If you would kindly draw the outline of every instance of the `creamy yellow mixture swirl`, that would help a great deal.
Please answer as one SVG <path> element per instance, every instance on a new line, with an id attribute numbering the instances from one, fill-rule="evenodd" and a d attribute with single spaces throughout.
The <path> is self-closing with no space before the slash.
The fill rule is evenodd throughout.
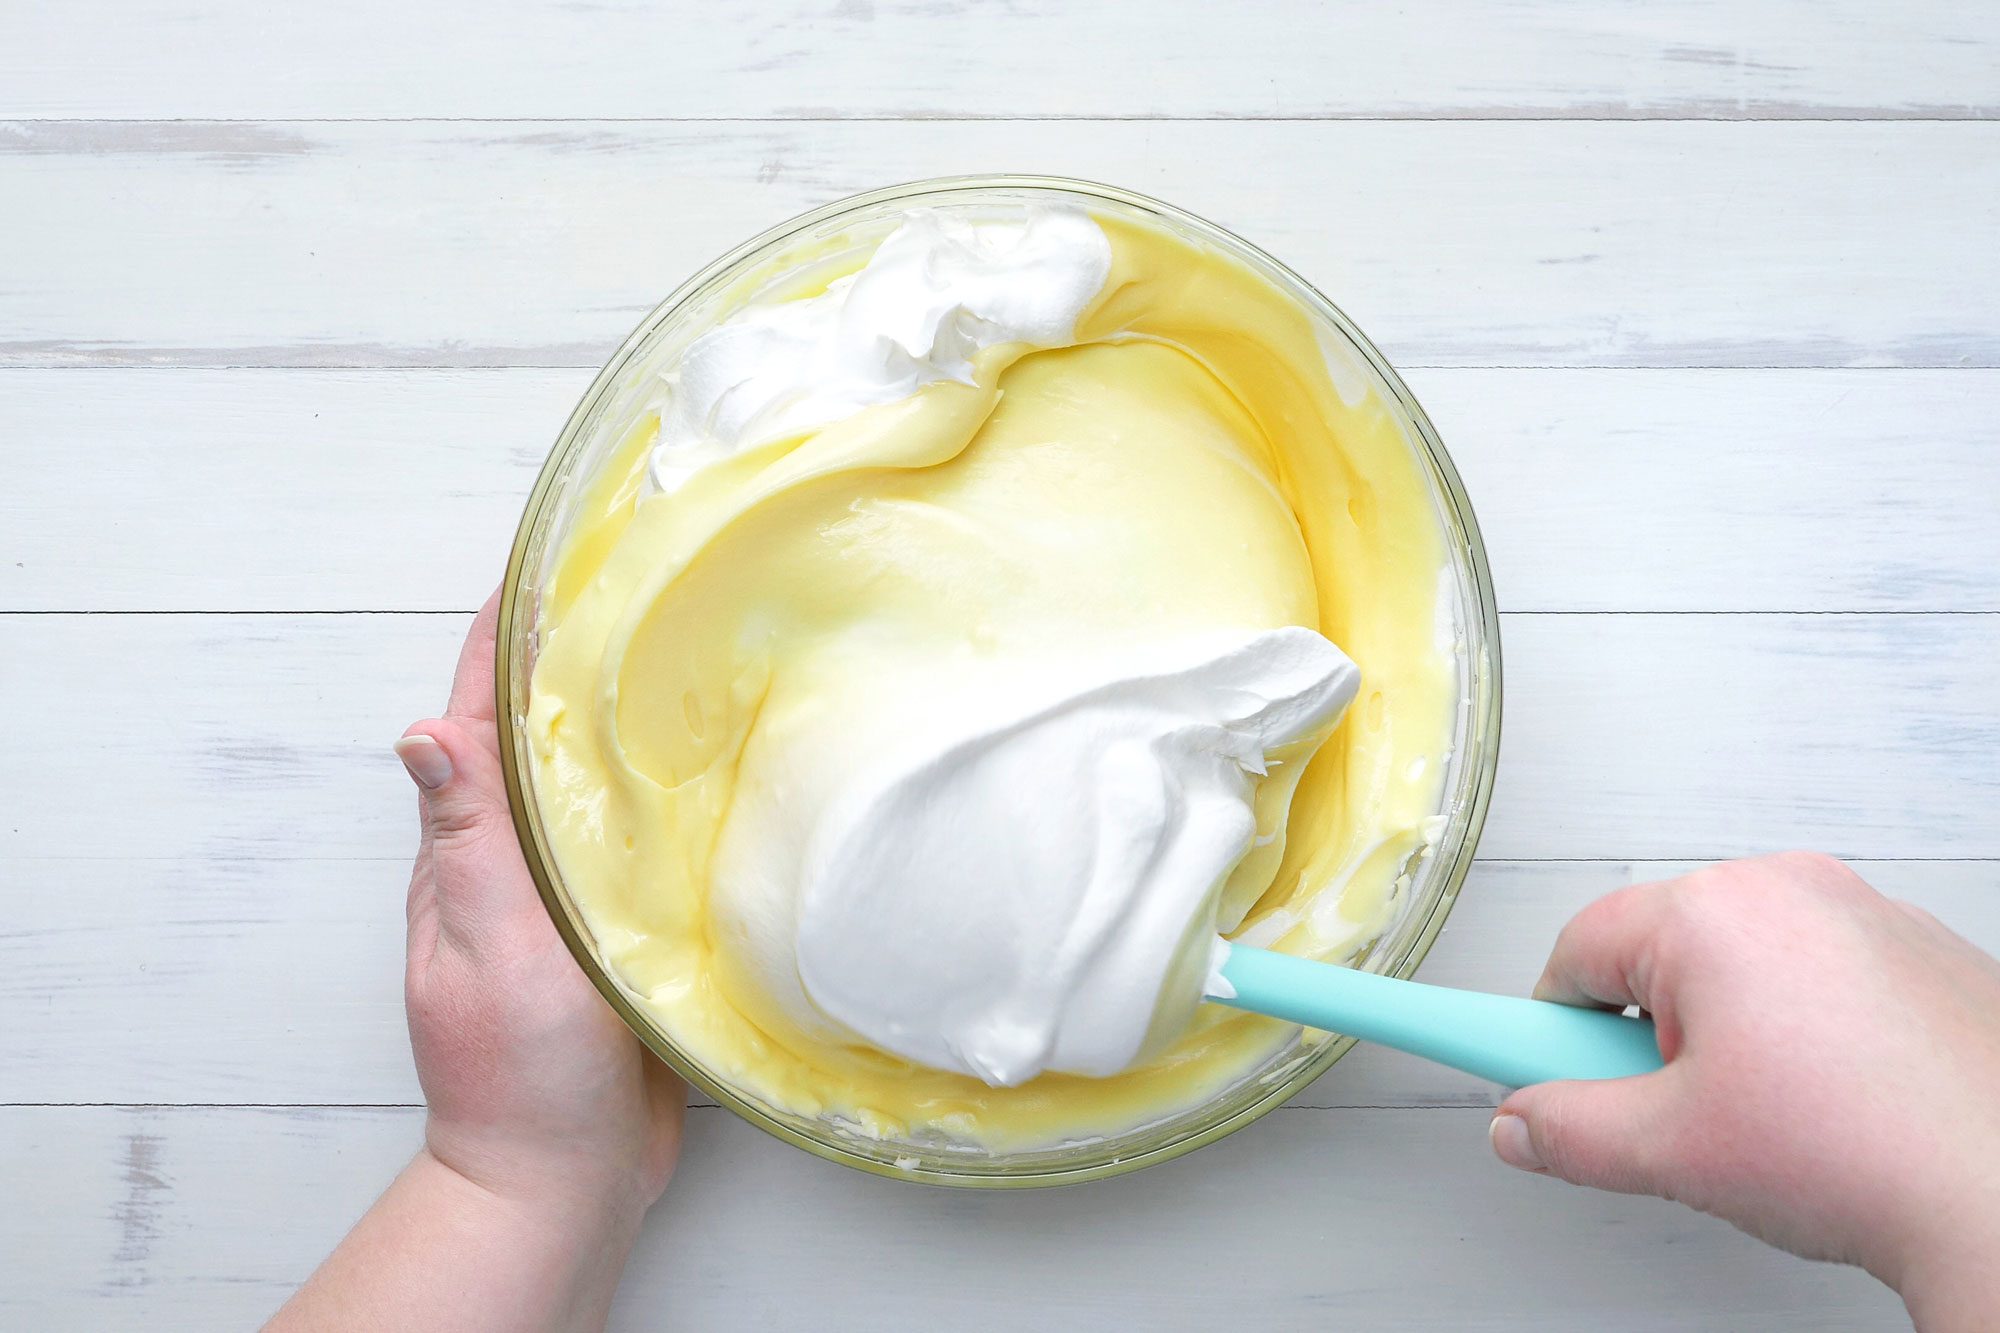
<path id="1" fill-rule="evenodd" d="M 1037 1146 L 1130 1129 L 1201 1101 L 1267 1060 L 1295 1030 L 1211 1005 L 1126 1072 L 1098 1079 L 1047 1073 L 1011 1088 L 919 1065 L 798 1022 L 794 979 L 776 975 L 752 935 L 770 926 L 730 894 L 730 868 L 799 833 L 783 820 L 802 773 L 839 773 L 852 718 L 881 716 L 914 673 L 975 676 L 1021 657 L 1106 654 L 1181 631 L 1307 626 L 1339 645 L 1361 669 L 1359 697 L 1306 764 L 1278 765 L 1256 785 L 1258 836 L 1220 888 L 1223 932 L 1295 952 L 1350 958 L 1388 925 L 1399 873 L 1434 826 L 1458 687 L 1438 626 L 1443 539 L 1427 483 L 1396 422 L 1374 394 L 1343 399 L 1306 312 L 1242 262 L 1148 224 L 1101 214 L 1111 270 L 1066 347 L 990 346 L 971 359 L 970 383 L 948 381 L 704 465 L 671 490 L 646 479 L 660 418 L 640 412 L 589 484 L 542 592 L 540 648 L 529 691 L 534 793 L 559 867 L 610 972 L 677 1047 L 718 1079 L 772 1106 L 895 1139 L 940 1135 L 989 1148 Z M 1067 798 L 1054 774 L 1042 801 Z"/>

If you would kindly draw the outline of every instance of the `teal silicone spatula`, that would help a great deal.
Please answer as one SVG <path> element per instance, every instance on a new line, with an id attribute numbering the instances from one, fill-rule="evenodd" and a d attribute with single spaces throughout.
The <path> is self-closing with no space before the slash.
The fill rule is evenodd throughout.
<path id="1" fill-rule="evenodd" d="M 1650 1072 L 1663 1066 L 1652 1021 L 1603 1010 L 1433 986 L 1224 942 L 1227 953 L 1211 971 L 1208 1000 L 1392 1047 L 1510 1087 L 1564 1079 L 1611 1079 Z"/>

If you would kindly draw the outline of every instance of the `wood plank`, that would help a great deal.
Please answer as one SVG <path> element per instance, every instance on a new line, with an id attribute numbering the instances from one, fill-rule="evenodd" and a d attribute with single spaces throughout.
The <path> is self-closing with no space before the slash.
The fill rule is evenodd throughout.
<path id="1" fill-rule="evenodd" d="M 1991 857 L 1999 854 L 2000 718 L 1992 704 L 1992 664 L 2000 654 L 2000 616 L 1780 616 L 1512 616 L 1502 625 L 1508 669 L 1503 759 L 1484 851 L 1498 857 L 1574 856 L 1664 859 L 1749 854 L 1800 844 L 1855 857 Z"/>
<path id="2" fill-rule="evenodd" d="M 0 1026 L 0 1103 L 380 1105 L 420 1103 L 404 1029 L 402 979 L 405 860 L 70 860 L 26 862 L 0 894 L 0 1010 L 25 1018 Z M 1689 867 L 1676 863 L 1482 861 L 1421 973 L 1434 983 L 1521 994 L 1532 984 L 1561 925 L 1588 901 L 1625 884 L 1667 877 Z M 1363 1046 L 1295 1100 L 1312 1107 L 1491 1106 L 1496 1090 L 1479 1080 L 1380 1049 Z M 1979 945 L 2000 954 L 2000 863 L 1855 862 L 1882 891 L 1920 903 Z"/>
<path id="3" fill-rule="evenodd" d="M 2000 600 L 2000 371 L 1584 371 L 1423 369 L 1410 376 L 1462 469 L 1482 521 L 1505 611 L 1996 611 Z M 475 605 L 496 574 L 545 450 L 590 379 L 590 371 L 171 371 L 122 369 L 9 372 L 0 395 L 0 458 L 13 482 L 0 497 L 0 610 L 455 610 Z M 117 515 L 84 544 L 75 540 L 79 497 L 88 494 L 92 511 Z"/>
<path id="4" fill-rule="evenodd" d="M 800 209 L 886 182 L 969 171 L 1030 169 L 1107 179 L 1163 195 L 1245 233 L 1320 283 L 1402 365 L 2000 365 L 2000 124 L 1366 122 L 1353 124 L 1032 121 L 847 123 L 18 123 L 0 126 L 0 193 L 28 203 L 0 217 L 0 365 L 595 365 L 652 304 L 709 257 Z"/>
<path id="5" fill-rule="evenodd" d="M 1425 369 L 1409 377 L 1462 472 L 1486 538 L 1503 611 L 2000 611 L 2000 374 L 1983 371 L 1506 371 Z"/>
<path id="6" fill-rule="evenodd" d="M 72 860 L 13 863 L 0 876 L 0 1010 L 14 1017 L 0 1027 L 0 1103 L 83 1103 L 414 1104 L 422 1101 L 411 1062 L 403 1012 L 404 900 L 409 874 L 407 860 L 301 861 L 248 859 Z"/>
<path id="7" fill-rule="evenodd" d="M 1698 859 L 1807 845 L 1858 858 L 1999 858 L 2000 718 L 1992 707 L 1992 663 L 2000 657 L 2000 616 L 1519 615 L 1506 617 L 1506 731 L 1498 794 L 1482 848 L 1492 858 Z M 454 615 L 204 616 L 33 615 L 1 617 L 0 695 L 17 701 L 9 752 L 29 759 L 0 771 L 0 858 L 401 858 L 410 846 L 410 791 L 387 745 L 407 723 L 439 707 L 466 617 Z"/>
<path id="8" fill-rule="evenodd" d="M 7 765 L 0 779 L 0 808 L 7 811 L 0 849 L 8 884 L 33 873 L 16 858 L 193 858 L 220 863 L 247 859 L 404 857 L 412 847 L 414 804 L 406 776 L 388 748 L 408 723 L 440 711 L 469 615 L 127 617 L 54 615 L 7 618 L 0 625 L 8 650 L 0 660 L 0 697 L 21 701 L 8 752 L 29 761 Z"/>
<path id="9" fill-rule="evenodd" d="M 442 372 L 66 370 L 0 374 L 0 461 L 20 481 L 0 495 L 0 605 L 9 610 L 470 610 L 498 582 L 524 502 L 548 450 L 594 373 L 586 369 Z M 76 541 L 79 496 L 87 492 L 93 512 L 115 515 L 88 545 Z"/>
<path id="10" fill-rule="evenodd" d="M 0 461 L 19 481 L 0 495 L 0 606 L 8 610 L 164 611 L 169 610 L 471 610 L 499 580 L 529 490 L 557 434 L 594 374 L 591 370 L 438 371 L 9 371 L 0 377 Z M 115 516 L 89 544 L 76 541 L 79 497 L 86 493 L 93 512 Z"/>
<path id="11" fill-rule="evenodd" d="M 1058 116 L 1353 116 L 1990 117 L 2000 110 L 2000 38 L 1990 9 L 1944 0 L 1904 4 L 1674 1 L 1639 7 L 1432 2 L 1418 16 L 1392 8 L 1256 2 L 1222 20 L 1195 0 L 1162 0 L 1138 23 L 1116 4 L 1029 0 L 988 14 L 935 3 L 790 3 L 752 6 L 445 2 L 414 6 L 379 0 L 287 11 L 281 20 L 248 0 L 198 6 L 89 0 L 11 14 L 0 57 L 0 114 L 24 117 L 152 118 Z"/>
<path id="12" fill-rule="evenodd" d="M 1287 1110 L 1182 1160 L 1110 1182 L 1033 1194 L 969 1195 L 865 1177 L 777 1144 L 720 1110 L 693 1111 L 680 1173 L 637 1244 L 611 1324 L 615 1329 L 909 1328 L 976 1324 L 1000 1310 L 1018 1327 L 1479 1329 L 1616 1328 L 1642 1333 L 1691 1328 L 1870 1330 L 1899 1326 L 1900 1303 L 1856 1270 L 1796 1261 L 1676 1204 L 1584 1191 L 1510 1171 L 1489 1158 L 1483 1109 L 1416 1112 Z M 179 1111 L 108 1109 L 0 1110 L 0 1240 L 13 1274 L 0 1295 L 0 1317 L 12 1327 L 174 1330 L 248 1326 L 281 1303 L 418 1144 L 416 1111 Z"/>

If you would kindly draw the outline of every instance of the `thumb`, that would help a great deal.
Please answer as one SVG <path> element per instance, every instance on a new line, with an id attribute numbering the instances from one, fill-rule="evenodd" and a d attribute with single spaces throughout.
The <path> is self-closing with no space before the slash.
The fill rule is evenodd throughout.
<path id="1" fill-rule="evenodd" d="M 414 723 L 394 745 L 394 750 L 419 788 L 424 839 L 438 849 L 482 843 L 493 837 L 513 838 L 511 817 L 497 756 L 460 722 L 451 718 Z"/>
<path id="2" fill-rule="evenodd" d="M 1502 1104 L 1491 1122 L 1490 1135 L 1495 1153 L 1510 1166 L 1591 1187 L 1625 1193 L 1664 1194 L 1671 1184 L 1676 1118 L 1670 1112 L 1672 1068 L 1639 1076 L 1614 1080 L 1550 1082 L 1516 1090 Z"/>
<path id="3" fill-rule="evenodd" d="M 458 940 L 469 941 L 511 929 L 525 917 L 540 917 L 541 906 L 517 841 L 500 764 L 491 742 L 477 730 L 482 724 L 450 717 L 414 724 L 394 748 L 420 789 L 422 840 L 412 885 L 421 880 L 433 897 L 441 928 Z"/>

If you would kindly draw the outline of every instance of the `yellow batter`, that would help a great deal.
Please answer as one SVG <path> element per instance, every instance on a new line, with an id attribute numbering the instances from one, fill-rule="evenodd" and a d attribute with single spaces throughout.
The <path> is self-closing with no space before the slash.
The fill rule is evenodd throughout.
<path id="1" fill-rule="evenodd" d="M 783 797 L 788 740 L 866 685 L 871 657 L 919 655 L 942 671 L 1061 644 L 1086 652 L 1179 624 L 1316 628 L 1360 665 L 1362 690 L 1339 728 L 1304 769 L 1275 769 L 1258 794 L 1258 812 L 1284 811 L 1285 784 L 1296 782 L 1288 820 L 1229 877 L 1223 925 L 1290 951 L 1351 957 L 1385 927 L 1396 878 L 1435 813 L 1456 696 L 1453 667 L 1435 627 L 1444 546 L 1426 484 L 1396 424 L 1376 399 L 1343 402 L 1305 312 L 1243 264 L 1147 225 L 1099 215 L 1112 247 L 1112 272 L 1068 349 L 989 348 L 975 360 L 975 384 L 940 383 L 803 437 L 760 447 L 705 468 L 677 491 L 646 495 L 641 482 L 658 421 L 640 419 L 591 484 L 542 599 L 543 640 L 530 691 L 535 790 L 565 883 L 587 917 L 606 964 L 679 1048 L 726 1083 L 785 1111 L 838 1117 L 888 1139 L 926 1131 L 1003 1149 L 1126 1130 L 1198 1102 L 1269 1058 L 1293 1029 L 1211 1005 L 1159 1055 L 1115 1078 L 1044 1075 L 1016 1088 L 995 1088 L 855 1045 L 830 1046 L 799 1031 L 774 1004 L 709 900 L 725 822 Z"/>

